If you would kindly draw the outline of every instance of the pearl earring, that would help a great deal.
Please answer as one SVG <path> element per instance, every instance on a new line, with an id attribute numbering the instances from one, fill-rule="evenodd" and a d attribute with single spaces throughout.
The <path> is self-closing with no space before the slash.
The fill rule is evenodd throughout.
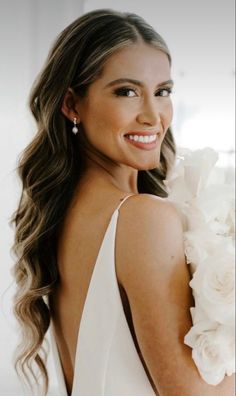
<path id="1" fill-rule="evenodd" d="M 73 120 L 74 127 L 73 125 L 72 132 L 76 135 L 78 133 L 77 120 L 75 117 Z"/>

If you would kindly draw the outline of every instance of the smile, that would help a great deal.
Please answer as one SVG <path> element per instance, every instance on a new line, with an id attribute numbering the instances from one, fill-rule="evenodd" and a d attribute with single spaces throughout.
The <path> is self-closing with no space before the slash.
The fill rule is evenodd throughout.
<path id="1" fill-rule="evenodd" d="M 131 144 L 136 147 L 140 149 L 146 150 L 150 150 L 154 149 L 157 145 L 158 136 L 157 134 L 153 135 L 143 135 L 127 134 L 126 136 L 125 134 L 125 139 Z"/>
<path id="2" fill-rule="evenodd" d="M 139 135 L 140 136 L 136 135 L 126 135 L 127 138 L 136 142 L 149 143 L 154 142 L 156 140 L 157 136 L 156 134 L 154 135 L 148 135 L 150 136 L 144 135 L 145 136 Z"/>

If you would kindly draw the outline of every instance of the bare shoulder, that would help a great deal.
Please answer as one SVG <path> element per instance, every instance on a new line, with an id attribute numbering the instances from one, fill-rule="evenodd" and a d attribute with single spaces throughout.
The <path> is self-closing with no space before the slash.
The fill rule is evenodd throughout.
<path id="1" fill-rule="evenodd" d="M 143 194 L 137 194 L 129 197 L 129 198 L 126 202 L 122 207 L 123 210 L 128 204 L 130 210 L 138 208 L 145 211 L 149 208 L 156 209 L 166 207 L 166 209 L 174 210 L 175 211 L 176 210 L 174 205 L 166 198 L 161 198 L 161 197 L 146 193 L 141 193 Z"/>
<path id="2" fill-rule="evenodd" d="M 174 259 L 178 254 L 183 261 L 183 229 L 180 216 L 174 205 L 168 200 L 148 194 L 141 194 L 129 198 L 121 208 L 117 230 L 117 253 L 121 256 L 118 260 L 121 264 L 121 278 L 125 278 L 131 270 L 144 270 L 147 265 L 155 264 L 155 268 L 162 266 L 163 271 L 167 267 L 166 264 L 170 259 L 174 265 Z M 133 268 L 134 264 L 135 261 L 135 268 Z"/>
<path id="3" fill-rule="evenodd" d="M 150 194 L 141 194 L 130 197 L 120 209 L 121 213 L 120 217 L 121 219 L 120 223 L 124 223 L 128 226 L 134 224 L 137 231 L 141 230 L 141 226 L 146 225 L 148 233 L 152 234 L 153 229 L 156 230 L 161 226 L 166 225 L 166 227 L 175 225 L 181 228 L 181 219 L 179 213 L 174 204 L 165 198 L 158 197 Z"/>

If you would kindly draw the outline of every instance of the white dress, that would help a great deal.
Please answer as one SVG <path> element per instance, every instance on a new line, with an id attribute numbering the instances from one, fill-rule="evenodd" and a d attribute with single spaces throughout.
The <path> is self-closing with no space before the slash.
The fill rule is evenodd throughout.
<path id="1" fill-rule="evenodd" d="M 71 396 L 156 396 L 154 392 L 136 349 L 125 315 L 117 281 L 115 263 L 115 239 L 117 222 L 120 206 L 130 195 L 124 198 L 112 216 L 101 245 L 90 282 L 81 320 L 77 342 L 74 372 L 74 378 Z M 53 324 L 51 323 L 49 330 L 55 367 L 58 379 L 59 392 L 58 396 L 68 396 L 58 350 L 55 340 Z"/>

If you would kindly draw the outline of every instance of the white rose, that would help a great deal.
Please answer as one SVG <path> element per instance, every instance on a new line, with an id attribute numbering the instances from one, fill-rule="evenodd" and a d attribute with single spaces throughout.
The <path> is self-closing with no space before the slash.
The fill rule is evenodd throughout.
<path id="1" fill-rule="evenodd" d="M 191 307 L 190 310 L 191 315 L 192 319 L 193 325 L 195 325 L 200 322 L 204 321 L 208 323 L 209 321 L 209 320 L 206 315 L 204 311 L 199 306 L 197 307 Z M 211 321 L 210 323 L 210 325 L 213 329 L 214 328 L 218 325 L 215 323 L 214 325 Z"/>
<path id="2" fill-rule="evenodd" d="M 234 325 L 235 315 L 235 273 L 234 250 L 231 245 L 223 252 L 221 247 L 219 251 L 202 261 L 197 267 L 190 284 L 195 294 L 195 299 L 197 299 L 197 303 L 202 307 L 209 319 L 223 324 Z"/>
<path id="3" fill-rule="evenodd" d="M 184 161 L 185 171 L 185 176 L 186 182 L 193 196 L 197 196 L 200 190 L 202 190 L 207 184 L 211 173 L 214 166 L 218 159 L 218 153 L 212 148 L 207 147 L 199 150 L 192 151 L 188 156 L 187 154 Z"/>
<path id="4" fill-rule="evenodd" d="M 205 244 L 205 241 L 209 239 L 208 235 L 208 231 L 204 229 L 197 229 L 193 231 L 188 231 L 184 233 L 184 243 L 185 253 L 188 265 L 189 264 L 191 264 L 191 273 L 195 272 L 197 265 L 202 261 L 207 258 L 208 255 Z"/>
<path id="5" fill-rule="evenodd" d="M 226 245 L 232 245 L 232 241 L 230 239 L 228 240 L 224 237 L 217 235 L 211 230 L 207 226 L 202 226 L 194 229 L 189 230 L 184 233 L 184 241 L 185 253 L 187 258 L 187 262 L 191 264 L 192 269 L 191 273 L 195 272 L 197 265 L 199 265 L 210 256 L 216 255 L 218 256 L 222 254 L 226 249 Z"/>
<path id="6" fill-rule="evenodd" d="M 219 384 L 223 379 L 225 375 L 230 375 L 235 371 L 234 350 L 233 343 L 234 345 L 234 333 L 230 327 L 219 325 L 208 320 L 202 320 L 194 325 L 187 334 L 184 339 L 185 344 L 192 348 L 192 357 L 198 369 L 201 376 L 208 384 L 215 385 Z"/>
<path id="7" fill-rule="evenodd" d="M 214 185 L 211 185 L 207 187 L 199 193 L 197 197 L 192 200 L 191 205 L 197 209 L 201 214 L 205 220 L 206 223 L 212 222 L 218 222 L 220 228 L 222 225 L 227 226 L 226 221 L 229 215 L 232 211 L 232 206 L 234 199 L 234 190 L 233 185 L 223 185 L 218 184 Z"/>
<path id="8" fill-rule="evenodd" d="M 192 151 L 184 148 L 178 148 L 177 159 L 175 165 L 167 178 L 166 183 L 168 185 L 170 194 L 169 196 L 171 200 L 181 205 L 183 209 L 186 209 L 186 204 L 193 206 L 193 211 L 201 213 L 206 221 L 213 220 L 224 223 L 231 205 L 230 201 L 234 203 L 234 184 L 231 177 L 229 181 L 226 175 L 226 171 L 221 168 L 217 168 L 215 164 L 218 158 L 218 153 L 213 149 L 206 147 L 205 149 Z"/>
<path id="9" fill-rule="evenodd" d="M 206 230 L 206 221 L 203 213 L 201 210 L 201 208 L 197 207 L 195 202 L 193 198 L 188 204 L 185 209 L 185 215 L 187 219 L 187 229 L 190 230 L 194 230 L 197 228 L 203 227 L 204 226 Z"/>
<path id="10" fill-rule="evenodd" d="M 184 209 L 186 205 L 186 204 L 192 197 L 189 191 L 184 179 L 180 176 L 179 176 L 174 180 L 170 181 L 170 180 L 166 182 L 167 186 L 168 186 L 169 192 L 168 199 L 174 202 Z"/>
<path id="11" fill-rule="evenodd" d="M 191 150 L 184 148 L 178 148 L 176 159 L 176 162 L 172 170 L 167 177 L 166 183 L 169 193 L 169 198 L 179 204 L 185 205 L 185 203 L 189 201 L 198 194 L 198 191 L 202 189 L 207 183 L 208 178 L 214 165 L 218 158 L 218 154 L 213 149 L 207 148 L 200 150 L 191 151 Z"/>

